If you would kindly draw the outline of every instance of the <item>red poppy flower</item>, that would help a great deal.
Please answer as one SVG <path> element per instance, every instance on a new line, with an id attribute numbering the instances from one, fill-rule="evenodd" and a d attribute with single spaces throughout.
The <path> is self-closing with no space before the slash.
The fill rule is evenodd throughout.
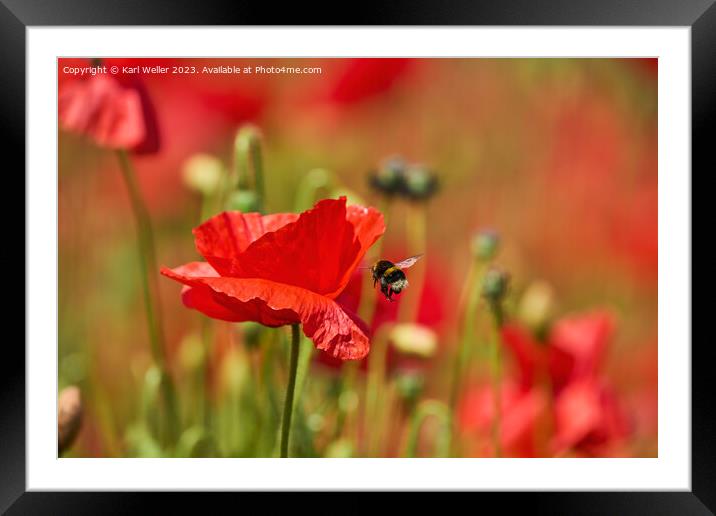
<path id="1" fill-rule="evenodd" d="M 529 331 L 515 323 L 507 324 L 502 330 L 503 341 L 514 357 L 520 386 L 524 393 L 540 386 L 536 383 L 541 372 L 550 380 L 554 403 L 552 410 L 555 433 L 551 443 L 554 453 L 561 454 L 569 452 L 589 456 L 617 456 L 626 454 L 621 447 L 629 429 L 621 404 L 611 391 L 606 382 L 600 379 L 600 366 L 614 329 L 613 317 L 604 310 L 562 318 L 553 324 L 545 343 L 538 343 Z"/>
<path id="2" fill-rule="evenodd" d="M 270 327 L 301 323 L 306 336 L 313 340 L 317 348 L 343 360 L 363 358 L 369 351 L 369 341 L 365 324 L 347 308 L 336 301 L 367 250 L 385 231 L 383 216 L 376 209 L 357 206 L 346 206 L 346 198 L 323 200 L 301 215 L 286 213 L 262 216 L 256 213 L 223 212 L 194 229 L 196 248 L 208 262 L 194 262 L 174 269 L 162 268 L 163 274 L 186 285 L 182 293 L 184 304 L 214 318 L 234 322 L 255 321 Z"/>
<path id="3" fill-rule="evenodd" d="M 570 383 L 565 387 L 555 401 L 554 413 L 555 421 L 555 434 L 553 445 L 555 452 L 559 454 L 571 449 L 582 455 L 595 456 L 607 456 L 624 454 L 619 449 L 629 430 L 627 420 L 616 398 L 606 385 L 598 381 L 590 379 L 581 379 Z"/>
<path id="4" fill-rule="evenodd" d="M 339 103 L 350 103 L 360 101 L 380 94 L 390 89 L 399 78 L 405 74 L 411 64 L 411 59 L 399 58 L 360 58 L 348 60 L 347 65 L 343 72 L 337 79 L 330 92 L 330 98 Z"/>
<path id="5" fill-rule="evenodd" d="M 61 84 L 58 99 L 58 116 L 61 127 L 65 130 L 87 136 L 100 146 L 115 149 L 126 149 L 136 153 L 147 153 L 156 152 L 159 147 L 159 134 L 154 110 L 143 84 L 135 77 L 127 77 L 121 82 L 117 77 L 103 74 L 92 76 Z"/>
<path id="6" fill-rule="evenodd" d="M 505 455 L 513 457 L 531 457 L 536 455 L 534 439 L 537 422 L 546 405 L 545 397 L 538 389 L 524 391 L 510 381 L 505 381 L 500 388 L 501 417 L 500 424 L 500 444 Z M 470 389 L 461 401 L 458 410 L 458 418 L 461 429 L 473 438 L 473 449 L 467 450 L 469 454 L 479 456 L 492 456 L 495 452 L 491 434 L 495 408 L 492 387 L 488 385 Z"/>
<path id="7" fill-rule="evenodd" d="M 528 388 L 533 385 L 539 368 L 547 368 L 554 388 L 558 391 L 568 383 L 584 377 L 592 377 L 596 375 L 614 330 L 614 322 L 610 313 L 603 311 L 594 312 L 564 317 L 553 324 L 545 343 L 537 342 L 528 330 L 516 323 L 508 323 L 502 330 L 503 341 L 512 354 L 517 364 L 517 373 L 523 388 Z"/>

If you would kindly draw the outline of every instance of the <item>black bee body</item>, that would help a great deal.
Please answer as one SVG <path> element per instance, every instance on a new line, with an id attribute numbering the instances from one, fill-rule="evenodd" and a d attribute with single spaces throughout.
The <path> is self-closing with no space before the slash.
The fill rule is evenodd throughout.
<path id="1" fill-rule="evenodd" d="M 379 260 L 376 264 L 371 267 L 372 275 L 374 282 L 374 286 L 380 281 L 380 289 L 384 296 L 391 302 L 393 294 L 398 294 L 409 285 L 406 276 L 401 267 L 402 266 L 407 268 L 417 261 L 417 257 L 412 257 L 409 261 L 405 260 L 396 264 L 387 260 Z"/>

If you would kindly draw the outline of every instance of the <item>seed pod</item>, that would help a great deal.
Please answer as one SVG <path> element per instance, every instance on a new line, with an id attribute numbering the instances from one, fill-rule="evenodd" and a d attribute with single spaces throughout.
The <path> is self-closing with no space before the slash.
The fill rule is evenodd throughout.
<path id="1" fill-rule="evenodd" d="M 482 261 L 489 261 L 495 257 L 499 249 L 500 240 L 499 235 L 496 231 L 488 229 L 479 231 L 473 238 L 472 243 L 472 250 L 474 257 Z"/>
<path id="2" fill-rule="evenodd" d="M 405 187 L 405 177 L 406 163 L 400 156 L 395 156 L 385 160 L 381 165 L 378 170 L 373 173 L 369 178 L 370 186 L 380 193 L 390 197 L 403 192 Z"/>
<path id="3" fill-rule="evenodd" d="M 58 452 L 60 455 L 71 446 L 79 431 L 81 425 L 82 415 L 82 409 L 81 394 L 79 388 L 75 386 L 69 386 L 61 391 L 58 400 Z"/>
<path id="4" fill-rule="evenodd" d="M 419 165 L 413 165 L 408 168 L 405 174 L 404 188 L 402 193 L 408 199 L 416 201 L 422 201 L 430 199 L 438 190 L 438 180 L 436 174 L 426 167 Z"/>

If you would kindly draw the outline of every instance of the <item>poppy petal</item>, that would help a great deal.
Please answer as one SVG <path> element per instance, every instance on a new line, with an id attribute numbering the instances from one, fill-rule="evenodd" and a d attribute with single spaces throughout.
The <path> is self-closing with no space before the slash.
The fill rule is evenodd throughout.
<path id="1" fill-rule="evenodd" d="M 333 300 L 302 288 L 258 278 L 237 278 L 196 275 L 209 271 L 208 267 L 194 263 L 175 269 L 162 268 L 162 274 L 192 287 L 189 301 L 191 306 L 211 316 L 218 304 L 233 314 L 232 321 L 254 320 L 269 327 L 302 322 L 304 334 L 313 340 L 317 348 L 343 360 L 360 359 L 368 355 L 369 343 L 365 326 L 356 316 L 346 310 Z"/>
<path id="2" fill-rule="evenodd" d="M 288 213 L 281 213 L 264 216 L 258 213 L 244 213 L 236 211 L 228 211 L 219 214 L 209 219 L 193 230 L 196 247 L 200 254 L 222 274 L 231 276 L 232 261 L 252 243 L 268 232 L 274 231 L 298 219 L 298 214 Z"/>
<path id="3" fill-rule="evenodd" d="M 260 278 L 303 288 L 332 299 L 338 296 L 347 284 L 353 271 L 368 249 L 385 230 L 382 214 L 372 208 L 352 207 L 346 210 L 346 197 L 327 199 L 316 204 L 314 208 L 302 213 L 294 223 L 288 224 L 273 232 L 268 232 L 254 242 L 234 259 L 229 273 L 224 275 L 245 278 Z"/>

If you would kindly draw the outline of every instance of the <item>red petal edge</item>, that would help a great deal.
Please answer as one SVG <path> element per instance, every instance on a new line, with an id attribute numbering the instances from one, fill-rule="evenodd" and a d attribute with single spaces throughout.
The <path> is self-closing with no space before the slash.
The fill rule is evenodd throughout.
<path id="1" fill-rule="evenodd" d="M 343 360 L 355 360 L 364 358 L 369 350 L 369 341 L 365 324 L 334 301 L 326 297 L 304 289 L 263 279 L 249 279 L 218 277 L 215 270 L 205 263 L 196 262 L 174 269 L 162 268 L 162 274 L 191 287 L 183 293 L 183 298 L 187 306 L 198 310 L 211 317 L 237 322 L 251 320 L 270 326 L 302 322 L 304 334 L 313 340 L 317 348 Z"/>

